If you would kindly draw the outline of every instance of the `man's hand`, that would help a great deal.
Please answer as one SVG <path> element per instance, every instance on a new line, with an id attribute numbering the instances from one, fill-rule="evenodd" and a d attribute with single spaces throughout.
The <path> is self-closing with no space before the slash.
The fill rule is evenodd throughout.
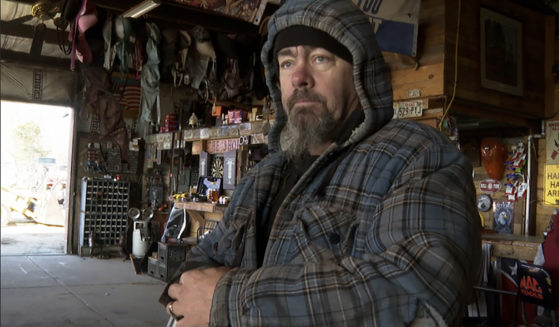
<path id="1" fill-rule="evenodd" d="M 168 295 L 175 300 L 172 304 L 173 313 L 178 316 L 184 316 L 184 318 L 179 320 L 176 325 L 178 327 L 208 326 L 213 295 L 217 283 L 222 276 L 231 269 L 224 267 L 216 267 L 218 268 L 197 269 L 184 272 L 181 276 L 179 283 L 171 284 L 168 289 Z"/>

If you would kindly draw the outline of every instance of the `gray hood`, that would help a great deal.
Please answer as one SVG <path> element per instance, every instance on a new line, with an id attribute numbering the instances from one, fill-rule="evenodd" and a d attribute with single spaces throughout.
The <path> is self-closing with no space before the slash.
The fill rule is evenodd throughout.
<path id="1" fill-rule="evenodd" d="M 354 143 L 373 133 L 392 119 L 393 113 L 392 88 L 390 74 L 383 58 L 372 27 L 366 15 L 362 13 L 360 9 L 349 0 L 291 0 L 281 6 L 271 18 L 268 24 L 268 38 L 262 48 L 261 59 L 266 70 L 266 81 L 276 112 L 275 122 L 268 136 L 269 152 L 281 151 L 280 140 L 280 134 L 286 123 L 287 117 L 281 102 L 281 95 L 279 87 L 277 65 L 273 57 L 274 42 L 277 34 L 288 27 L 296 25 L 302 25 L 314 28 L 325 32 L 349 49 L 353 57 L 353 79 L 365 117 L 363 123 L 356 128 L 344 145 Z"/>

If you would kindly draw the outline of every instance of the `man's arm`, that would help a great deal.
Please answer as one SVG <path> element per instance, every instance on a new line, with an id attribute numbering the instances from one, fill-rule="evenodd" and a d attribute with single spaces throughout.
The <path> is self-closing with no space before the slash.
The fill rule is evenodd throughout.
<path id="1" fill-rule="evenodd" d="M 471 288 L 480 253 L 479 224 L 469 166 L 460 155 L 442 160 L 439 149 L 431 153 L 427 149 L 402 175 L 406 179 L 380 203 L 376 212 L 371 212 L 370 224 L 364 235 L 356 236 L 356 247 L 364 247 L 365 256 L 350 256 L 329 260 L 313 261 L 314 257 L 307 257 L 305 263 L 289 265 L 265 266 L 256 270 L 236 268 L 223 275 L 215 289 L 210 317 L 210 326 L 257 326 L 352 326 L 366 324 L 378 324 L 405 325 L 422 315 L 439 323 L 453 325 L 459 320 Z M 300 243 L 298 251 L 303 252 L 310 243 Z"/>
<path id="2" fill-rule="evenodd" d="M 220 223 L 212 233 L 211 233 L 199 244 L 193 248 L 187 253 L 187 257 L 185 261 L 177 271 L 177 272 L 171 279 L 160 296 L 159 301 L 162 305 L 166 306 L 177 298 L 170 296 L 169 290 L 170 286 L 176 283 L 180 283 L 183 273 L 194 270 L 205 269 L 223 266 L 223 262 L 216 261 L 212 258 L 218 259 L 211 254 L 211 245 L 214 239 L 216 240 L 221 238 L 224 230 L 223 223 Z"/>
<path id="3" fill-rule="evenodd" d="M 168 293 L 171 298 L 176 299 L 172 303 L 172 313 L 178 316 L 185 317 L 177 322 L 177 327 L 206 326 L 209 324 L 210 312 L 214 291 L 218 280 L 230 269 L 223 267 L 216 268 L 196 269 L 187 271 L 182 274 L 178 282 L 170 285 L 168 289 Z"/>
<path id="4" fill-rule="evenodd" d="M 168 292 L 169 288 L 172 284 L 180 282 L 181 275 L 185 272 L 198 269 L 203 269 L 219 267 L 223 267 L 227 265 L 225 256 L 219 255 L 214 247 L 220 240 L 227 239 L 229 244 L 234 236 L 235 231 L 230 227 L 231 223 L 231 218 L 234 210 L 242 200 L 242 196 L 235 196 L 224 214 L 222 219 L 211 233 L 207 234 L 202 241 L 192 248 L 187 254 L 184 262 L 170 281 L 160 296 L 159 301 L 162 305 L 166 306 L 177 298 L 170 297 Z M 246 189 L 250 188 L 253 182 L 251 178 L 246 178 L 236 187 L 236 192 L 245 193 Z M 231 253 L 231 251 L 221 251 L 221 253 L 226 252 Z"/>
<path id="5" fill-rule="evenodd" d="M 460 317 L 474 277 L 472 272 L 479 261 L 479 224 L 472 194 L 471 175 L 461 156 L 442 160 L 438 151 L 426 152 L 404 171 L 404 179 L 378 206 L 377 210 L 371 213 L 368 227 L 356 238 L 355 245 L 364 255 L 317 261 L 310 257 L 300 264 L 265 266 L 259 269 L 234 268 L 219 276 L 213 295 L 209 318 L 211 326 L 312 326 L 351 326 L 371 323 L 399 325 L 408 324 L 421 314 L 442 324 L 454 324 Z M 204 261 L 215 262 L 211 252 L 211 242 L 203 242 L 202 247 L 196 247 L 192 257 Z M 209 235 L 216 241 L 230 231 L 223 229 Z M 298 251 L 303 252 L 309 244 L 300 243 Z M 232 233 L 226 242 L 234 243 Z"/>

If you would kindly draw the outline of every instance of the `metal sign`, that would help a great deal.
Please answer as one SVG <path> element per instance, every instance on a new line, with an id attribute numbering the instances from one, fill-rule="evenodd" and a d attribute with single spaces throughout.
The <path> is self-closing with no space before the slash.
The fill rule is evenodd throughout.
<path id="1" fill-rule="evenodd" d="M 413 100 L 415 101 L 395 102 L 393 103 L 394 113 L 393 119 L 399 118 L 397 119 L 416 117 L 421 117 L 423 113 L 423 100 Z"/>
<path id="2" fill-rule="evenodd" d="M 485 193 L 494 193 L 500 190 L 501 185 L 499 181 L 491 179 L 487 179 L 480 182 L 480 190 Z"/>
<path id="3" fill-rule="evenodd" d="M 546 136 L 546 164 L 559 164 L 559 120 L 552 121 L 547 121 L 546 124 L 545 134 Z"/>
<path id="4" fill-rule="evenodd" d="M 416 56 L 419 13 L 420 9 L 420 0 L 352 0 L 363 12 L 369 16 L 370 20 L 373 25 L 380 47 L 383 51 L 394 52 L 412 56 Z"/>
<path id="5" fill-rule="evenodd" d="M 204 151 L 201 151 L 200 155 L 199 164 L 199 176 L 206 176 L 208 172 L 208 153 Z"/>
<path id="6" fill-rule="evenodd" d="M 230 150 L 232 151 L 225 152 L 224 155 L 223 179 L 223 189 L 234 189 L 236 182 L 236 162 L 237 150 Z"/>
<path id="7" fill-rule="evenodd" d="M 56 158 L 41 157 L 39 158 L 38 159 L 38 163 L 41 164 L 55 164 L 56 162 Z"/>
<path id="8" fill-rule="evenodd" d="M 545 165 L 545 174 L 544 181 L 545 179 L 544 198 L 544 203 L 548 205 L 559 205 L 559 165 Z"/>

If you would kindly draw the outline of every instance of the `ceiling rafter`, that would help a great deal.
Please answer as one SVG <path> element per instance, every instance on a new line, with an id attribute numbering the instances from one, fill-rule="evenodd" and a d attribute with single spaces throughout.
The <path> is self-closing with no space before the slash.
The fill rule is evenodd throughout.
<path id="1" fill-rule="evenodd" d="M 30 55 L 30 54 L 8 50 L 0 49 L 0 61 L 20 62 L 20 63 L 37 65 L 48 66 L 56 67 L 65 70 L 70 70 L 70 60 L 68 59 L 52 57 L 45 56 L 41 56 L 35 57 Z"/>
<path id="2" fill-rule="evenodd" d="M 161 5 L 148 13 L 148 17 L 158 23 L 169 23 L 178 27 L 190 27 L 198 25 L 217 32 L 230 33 L 258 34 L 258 26 L 245 21 L 215 12 L 205 10 L 189 6 L 170 0 L 163 0 Z M 121 0 L 117 1 L 111 0 L 95 0 L 95 6 L 114 12 L 121 13 L 127 10 L 141 2 L 140 0 Z M 5 0 L 7 1 L 27 4 L 31 5 L 37 2 L 37 0 Z"/>
<path id="3" fill-rule="evenodd" d="M 175 2 L 171 0 L 166 0 L 159 6 L 148 13 L 147 16 L 151 19 L 157 22 L 166 22 L 177 26 L 190 27 L 199 25 L 209 30 L 225 33 L 241 33 L 254 35 L 258 34 L 258 26 L 245 21 L 218 13 L 199 9 Z M 123 0 L 119 1 L 109 0 L 96 0 L 95 4 L 99 7 L 116 12 L 123 12 L 127 10 L 141 2 L 137 0 Z"/>
<path id="4" fill-rule="evenodd" d="M 2 34 L 12 36 L 32 39 L 34 35 L 34 27 L 31 25 L 19 24 L 1 20 L 0 25 L 2 26 L 1 31 Z M 58 44 L 58 40 L 68 40 L 68 31 L 59 31 L 51 29 L 47 29 L 45 32 L 44 42 L 51 44 Z"/>

